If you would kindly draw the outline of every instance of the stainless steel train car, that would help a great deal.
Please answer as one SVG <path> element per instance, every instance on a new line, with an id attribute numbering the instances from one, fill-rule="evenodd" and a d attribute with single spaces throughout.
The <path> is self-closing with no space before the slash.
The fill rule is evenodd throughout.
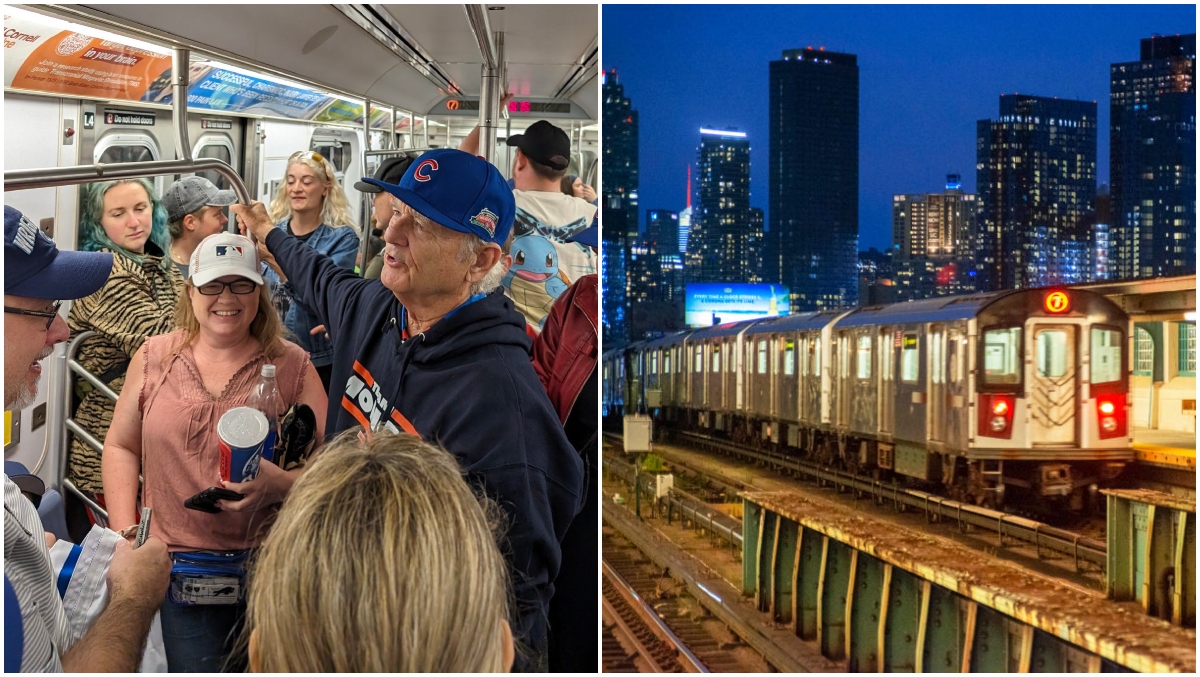
<path id="1" fill-rule="evenodd" d="M 1001 292 L 861 308 L 842 313 L 811 313 L 711 327 L 640 344 L 606 356 L 606 368 L 617 374 L 625 361 L 634 361 L 660 425 L 711 432 L 736 441 L 771 447 L 877 477 L 901 476 L 943 487 L 953 497 L 999 506 L 1009 491 L 1081 509 L 1095 499 L 1096 489 L 1115 478 L 1133 457 L 1128 419 L 1129 404 L 1128 316 L 1104 296 L 1080 290 L 1053 288 Z"/>

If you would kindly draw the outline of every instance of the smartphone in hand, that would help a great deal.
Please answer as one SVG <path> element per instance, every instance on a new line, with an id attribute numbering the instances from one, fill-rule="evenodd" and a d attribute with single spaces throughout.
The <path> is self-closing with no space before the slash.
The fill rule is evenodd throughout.
<path id="1" fill-rule="evenodd" d="M 220 508 L 215 505 L 218 500 L 242 500 L 245 495 L 219 487 L 209 487 L 184 502 L 184 507 L 190 509 L 213 514 L 221 512 Z"/>

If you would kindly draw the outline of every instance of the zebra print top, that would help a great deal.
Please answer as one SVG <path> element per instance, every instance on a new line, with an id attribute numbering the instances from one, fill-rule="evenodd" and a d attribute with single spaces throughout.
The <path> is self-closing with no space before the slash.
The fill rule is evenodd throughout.
<path id="1" fill-rule="evenodd" d="M 94 294 L 73 302 L 67 321 L 73 338 L 83 332 L 93 330 L 98 333 L 83 342 L 77 354 L 78 361 L 90 372 L 99 377 L 118 393 L 124 385 L 124 372 L 132 356 L 142 345 L 146 337 L 166 333 L 174 329 L 174 310 L 184 280 L 175 265 L 162 266 L 162 250 L 149 242 L 141 264 L 114 251 L 112 272 L 104 286 Z M 82 399 L 75 415 L 75 420 L 101 442 L 105 439 L 115 404 L 81 380 L 76 392 Z M 77 439 L 72 439 L 69 466 L 70 476 L 79 488 L 95 493 L 102 492 L 99 452 Z"/>

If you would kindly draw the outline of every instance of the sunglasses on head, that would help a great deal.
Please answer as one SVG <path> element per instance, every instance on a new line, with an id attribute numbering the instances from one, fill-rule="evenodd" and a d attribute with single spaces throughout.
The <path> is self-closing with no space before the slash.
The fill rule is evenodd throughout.
<path id="1" fill-rule="evenodd" d="M 315 160 L 320 163 L 322 163 L 326 161 L 324 157 L 320 154 L 318 152 L 309 150 L 310 151 L 298 151 L 289 158 L 289 161 L 303 160 L 308 159 Z"/>

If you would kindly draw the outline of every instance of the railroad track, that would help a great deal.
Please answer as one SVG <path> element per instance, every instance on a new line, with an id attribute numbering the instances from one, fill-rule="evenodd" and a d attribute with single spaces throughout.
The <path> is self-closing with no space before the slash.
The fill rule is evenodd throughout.
<path id="1" fill-rule="evenodd" d="M 819 486 L 832 486 L 871 498 L 878 504 L 892 503 L 898 510 L 923 511 L 929 521 L 957 523 L 962 531 L 973 528 L 997 534 L 1001 548 L 1009 541 L 1032 545 L 1038 558 L 1056 556 L 1071 558 L 1075 572 L 1105 571 L 1107 566 L 1107 546 L 1103 541 L 1021 516 L 959 502 L 930 493 L 875 481 L 869 481 L 840 471 L 824 468 L 795 457 L 787 456 L 766 450 L 748 448 L 705 435 L 685 432 L 680 435 L 693 446 L 708 451 L 737 456 L 783 471 L 807 476 L 816 480 Z M 617 445 L 622 445 L 621 435 L 605 432 L 606 440 Z"/>
<path id="2" fill-rule="evenodd" d="M 606 530 L 603 541 L 603 602 L 606 628 L 621 650 L 607 644 L 604 657 L 604 672 L 648 666 L 654 672 L 759 672 L 771 670 L 771 666 L 759 655 L 739 640 L 733 632 L 707 614 L 681 583 L 672 579 L 668 573 L 654 564 L 628 540 L 611 529 Z M 635 656 L 624 648 L 634 646 Z"/>

